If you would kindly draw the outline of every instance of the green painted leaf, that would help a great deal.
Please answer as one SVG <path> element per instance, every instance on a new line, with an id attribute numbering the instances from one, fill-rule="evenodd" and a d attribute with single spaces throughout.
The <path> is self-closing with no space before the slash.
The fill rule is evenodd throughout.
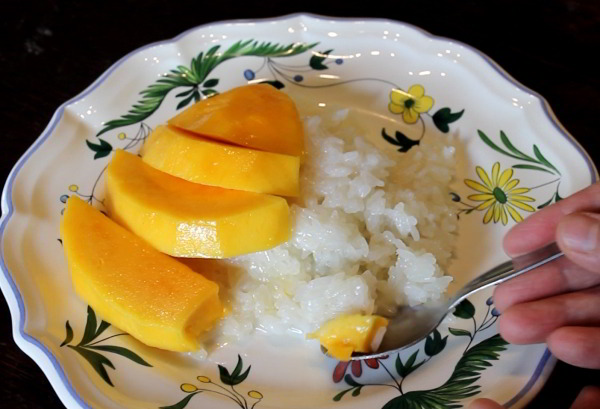
<path id="1" fill-rule="evenodd" d="M 251 369 L 251 364 L 246 370 L 246 371 L 240 374 L 243 368 L 243 361 L 240 355 L 238 355 L 238 361 L 236 366 L 231 374 L 229 372 L 224 366 L 218 365 L 220 376 L 221 382 L 227 385 L 233 386 L 237 385 L 241 383 L 246 379 L 249 374 Z"/>
<path id="2" fill-rule="evenodd" d="M 413 366 L 419 351 L 417 349 L 408 359 L 406 362 L 405 366 L 409 369 Z"/>
<path id="3" fill-rule="evenodd" d="M 441 131 L 445 133 L 449 132 L 449 124 L 458 120 L 464 114 L 464 109 L 459 112 L 452 113 L 450 108 L 445 107 L 438 110 L 432 117 L 434 123 L 437 128 Z"/>
<path id="4" fill-rule="evenodd" d="M 173 405 L 160 407 L 159 409 L 181 409 L 185 408 L 191 399 L 197 394 L 202 393 L 202 391 L 197 391 L 190 394 L 185 397 L 180 401 L 177 403 Z"/>
<path id="5" fill-rule="evenodd" d="M 203 87 L 208 88 L 212 88 L 218 85 L 219 81 L 219 79 L 208 79 L 210 80 L 206 80 L 202 85 Z"/>
<path id="6" fill-rule="evenodd" d="M 559 195 L 558 189 L 558 185 L 557 187 L 557 190 L 555 194 L 555 201 L 558 202 L 564 199 Z"/>
<path id="7" fill-rule="evenodd" d="M 402 132 L 398 131 L 395 132 L 395 139 L 390 136 L 386 134 L 385 128 L 382 128 L 382 137 L 388 142 L 396 146 L 401 147 L 397 150 L 400 152 L 406 152 L 416 145 L 420 145 L 420 140 L 412 140 L 405 136 Z"/>
<path id="8" fill-rule="evenodd" d="M 481 372 L 492 365 L 490 361 L 498 360 L 499 352 L 506 350 L 506 342 L 497 334 L 468 349 L 459 360 L 448 380 L 442 386 L 429 390 L 411 391 L 393 399 L 383 406 L 383 409 L 396 409 L 400 408 L 419 409 L 435 409 L 458 408 L 462 407 L 460 401 L 469 397 L 477 395 L 480 390 L 480 386 L 475 384 L 480 378 Z"/>
<path id="9" fill-rule="evenodd" d="M 555 195 L 553 195 L 549 200 L 538 206 L 537 205 L 537 209 L 541 209 L 551 204 L 555 197 Z"/>
<path id="10" fill-rule="evenodd" d="M 556 167 L 549 162 L 542 154 L 538 147 L 534 143 L 533 148 L 533 150 L 536 157 L 541 163 L 557 172 L 559 175 L 561 174 Z"/>
<path id="11" fill-rule="evenodd" d="M 511 142 L 504 132 L 501 130 L 500 132 L 500 136 L 501 140 L 505 146 L 507 148 L 514 154 L 524 159 L 528 159 L 531 160 L 532 158 L 522 152 L 515 147 Z"/>
<path id="12" fill-rule="evenodd" d="M 175 97 L 181 97 L 186 96 L 194 92 L 195 88 L 196 87 L 192 87 L 188 90 L 175 95 Z M 139 107 L 142 108 L 144 107 Z"/>
<path id="13" fill-rule="evenodd" d="M 449 327 L 448 329 L 450 333 L 456 336 L 466 336 L 471 337 L 471 332 L 467 330 Z"/>
<path id="14" fill-rule="evenodd" d="M 410 392 L 404 395 L 396 397 L 386 403 L 381 409 L 421 409 L 421 407 L 411 403 L 406 397 Z"/>
<path id="15" fill-rule="evenodd" d="M 354 389 L 355 388 L 351 388 L 344 390 L 337 394 L 333 397 L 333 401 L 337 401 L 336 402 L 340 401 L 345 394 L 350 391 Z"/>
<path id="16" fill-rule="evenodd" d="M 483 131 L 479 130 L 477 131 L 480 138 L 480 139 L 491 148 L 496 151 L 502 154 L 516 159 L 522 160 L 525 159 L 521 157 L 508 152 L 497 146 Z"/>
<path id="17" fill-rule="evenodd" d="M 406 376 L 406 370 L 402 361 L 400 357 L 400 354 L 398 354 L 396 359 L 395 362 L 395 369 L 399 376 L 404 377 Z"/>
<path id="18" fill-rule="evenodd" d="M 107 142 L 101 139 L 99 139 L 100 143 L 99 144 L 95 144 L 86 140 L 87 145 L 92 151 L 96 152 L 94 156 L 94 159 L 98 159 L 107 156 L 111 153 L 113 149 L 110 143 Z"/>
<path id="19" fill-rule="evenodd" d="M 436 328 L 426 339 L 425 344 L 424 351 L 426 355 L 432 357 L 442 352 L 446 345 L 448 336 L 442 338 L 440 333 Z"/>
<path id="20" fill-rule="evenodd" d="M 473 317 L 475 313 L 475 308 L 474 306 L 469 300 L 465 299 L 456 307 L 453 313 L 454 316 L 465 319 L 469 319 Z"/>
<path id="21" fill-rule="evenodd" d="M 397 146 L 401 146 L 401 144 L 396 140 L 390 136 L 386 134 L 385 128 L 382 128 L 382 137 L 389 143 Z"/>
<path id="22" fill-rule="evenodd" d="M 363 385 L 355 381 L 350 374 L 346 374 L 344 378 L 344 381 L 349 385 L 355 387 L 363 386 Z"/>
<path id="23" fill-rule="evenodd" d="M 479 130 L 477 130 L 480 139 L 490 147 L 498 152 L 509 156 L 514 157 L 514 156 L 505 151 L 496 145 L 483 131 Z M 515 158 L 520 159 L 520 156 Z"/>
<path id="24" fill-rule="evenodd" d="M 115 386 L 112 383 L 104 366 L 105 365 L 113 369 L 115 368 L 111 361 L 102 355 L 96 352 L 92 351 L 80 346 L 73 346 L 69 345 L 69 347 L 73 349 L 89 362 L 95 371 L 100 375 L 103 380 L 111 386 Z"/>
<path id="25" fill-rule="evenodd" d="M 334 49 L 330 49 L 326 51 L 313 53 L 313 56 L 310 58 L 309 63 L 310 67 L 315 70 L 325 70 L 329 68 L 324 64 L 323 63 L 326 59 L 329 54 Z"/>
<path id="26" fill-rule="evenodd" d="M 414 363 L 418 355 L 418 349 L 408 358 L 405 364 L 402 363 L 400 356 L 400 354 L 398 354 L 395 364 L 397 373 L 403 378 L 407 376 L 421 366 L 425 362 L 423 361 L 416 365 Z"/>
<path id="27" fill-rule="evenodd" d="M 218 365 L 218 366 L 221 382 L 226 385 L 233 385 L 230 373 L 229 372 L 224 366 L 220 365 Z"/>
<path id="28" fill-rule="evenodd" d="M 355 388 L 353 392 L 352 391 L 352 396 L 354 397 L 359 396 L 362 388 L 362 386 Z"/>
<path id="29" fill-rule="evenodd" d="M 115 353 L 131 360 L 141 365 L 151 367 L 153 366 L 151 365 L 138 355 L 132 351 L 126 348 L 118 346 L 106 345 L 93 345 L 91 346 L 86 346 L 86 348 L 108 352 Z"/>
<path id="30" fill-rule="evenodd" d="M 240 355 L 238 353 L 238 360 L 236 366 L 231 374 L 231 378 L 235 378 L 240 374 L 242 369 L 243 369 L 243 361 Z"/>
<path id="31" fill-rule="evenodd" d="M 539 166 L 524 164 L 515 164 L 517 165 L 513 165 L 512 168 L 519 169 L 524 169 L 540 171 L 546 172 L 552 174 L 554 174 L 555 173 L 545 168 Z"/>
<path id="32" fill-rule="evenodd" d="M 176 107 L 177 111 L 178 110 L 188 105 L 194 98 L 194 93 L 193 93 L 186 98 L 180 101 Z"/>
<path id="33" fill-rule="evenodd" d="M 88 304 L 87 311 L 87 319 L 86 324 L 82 338 L 78 346 L 84 345 L 94 340 L 96 334 L 97 324 L 96 316 L 94 311 Z"/>
<path id="34" fill-rule="evenodd" d="M 413 371 L 411 370 L 416 358 L 417 358 L 418 350 L 412 353 L 412 355 L 408 357 L 408 359 L 405 364 L 403 364 L 399 353 L 396 357 L 396 371 L 401 377 L 405 378 L 407 375 Z"/>
<path id="35" fill-rule="evenodd" d="M 97 330 L 96 331 L 94 338 L 96 338 L 103 333 L 106 329 L 110 327 L 111 324 L 103 320 L 102 320 Z"/>
<path id="36" fill-rule="evenodd" d="M 251 368 L 251 364 L 246 370 L 245 372 L 244 372 L 240 375 L 234 378 L 232 375 L 232 383 L 234 386 L 239 384 L 243 382 L 247 377 L 249 374 Z"/>
<path id="37" fill-rule="evenodd" d="M 70 325 L 68 320 L 67 320 L 65 325 L 66 331 L 66 335 L 65 339 L 60 345 L 60 347 L 62 347 L 68 344 L 72 341 L 73 337 L 73 331 Z"/>
<path id="38" fill-rule="evenodd" d="M 200 52 L 197 57 L 191 59 L 190 67 L 179 66 L 140 92 L 141 97 L 128 112 L 117 119 L 106 122 L 102 129 L 98 132 L 97 136 L 116 128 L 141 122 L 153 114 L 160 106 L 169 92 L 179 87 L 200 86 L 217 66 L 227 60 L 243 56 L 254 56 L 276 58 L 292 56 L 303 53 L 315 47 L 318 43 L 307 44 L 303 43 L 291 43 L 287 45 L 281 45 L 276 43 L 255 41 L 251 39 L 238 41 L 221 53 L 217 53 L 221 46 L 216 44 L 206 52 Z M 185 99 L 186 103 L 180 102 L 178 106 L 180 108 L 192 101 Z M 215 86 L 210 83 L 216 79 L 208 79 L 206 87 Z"/>
<path id="39" fill-rule="evenodd" d="M 219 92 L 213 89 L 205 89 L 200 92 L 203 94 L 203 95 L 208 97 L 209 96 L 217 95 L 218 93 Z"/>
<path id="40" fill-rule="evenodd" d="M 306 52 L 318 44 L 293 43 L 286 45 L 267 42 L 260 43 L 251 39 L 237 42 L 218 55 L 217 52 L 221 46 L 216 44 L 205 53 L 201 51 L 196 58 L 192 58 L 189 68 L 181 65 L 140 92 L 141 98 L 127 113 L 119 118 L 106 122 L 97 136 L 116 128 L 141 122 L 154 113 L 160 106 L 169 92 L 178 87 L 199 86 L 205 81 L 207 76 L 220 64 L 230 59 L 245 56 L 269 57 L 273 58 L 288 57 Z M 215 86 L 209 84 L 216 79 L 210 79 L 205 87 Z M 179 102 L 180 108 L 188 104 L 191 100 L 185 103 Z"/>

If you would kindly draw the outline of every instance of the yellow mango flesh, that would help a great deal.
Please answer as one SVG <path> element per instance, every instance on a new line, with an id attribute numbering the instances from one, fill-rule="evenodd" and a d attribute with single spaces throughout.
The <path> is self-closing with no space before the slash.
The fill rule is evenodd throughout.
<path id="1" fill-rule="evenodd" d="M 299 172 L 300 162 L 299 157 L 255 150 L 212 141 L 170 126 L 158 126 L 146 141 L 141 153 L 144 162 L 157 169 L 167 173 L 195 183 L 232 189 L 286 196 L 297 196 L 299 192 Z"/>
<path id="2" fill-rule="evenodd" d="M 327 322 L 320 328 L 316 331 L 307 335 L 308 339 L 318 339 L 322 346 L 326 348 L 329 355 L 342 361 L 346 361 L 350 359 L 353 352 L 367 353 L 372 352 L 372 344 L 379 330 L 388 326 L 388 320 L 380 316 L 374 315 L 368 315 L 352 314 L 350 315 L 342 315 L 334 319 Z"/>
<path id="3" fill-rule="evenodd" d="M 207 137 L 246 147 L 272 152 L 296 156 L 300 156 L 304 150 L 303 126 L 294 102 L 284 93 L 267 84 L 254 84 L 236 88 L 215 96 L 199 101 L 168 121 L 169 124 Z"/>
<path id="4" fill-rule="evenodd" d="M 111 217 L 162 252 L 177 257 L 195 257 L 224 258 L 271 248 L 287 240 L 291 232 L 288 203 L 283 198 L 269 195 L 212 187 L 186 181 L 155 169 L 145 163 L 137 156 L 118 149 L 108 167 L 106 175 L 107 193 L 105 204 Z"/>
<path id="5" fill-rule="evenodd" d="M 75 291 L 105 320 L 125 331 L 147 345 L 174 351 L 191 351 L 198 348 L 197 337 L 212 326 L 223 314 L 223 307 L 219 299 L 219 286 L 181 263 L 161 253 L 77 197 L 73 196 L 68 199 L 61 225 L 61 236 L 64 250 Z"/>

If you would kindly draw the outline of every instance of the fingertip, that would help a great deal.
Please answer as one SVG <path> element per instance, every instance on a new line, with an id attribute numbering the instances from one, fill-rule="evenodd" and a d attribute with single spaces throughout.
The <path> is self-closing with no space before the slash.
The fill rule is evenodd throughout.
<path id="1" fill-rule="evenodd" d="M 509 307 L 513 304 L 512 297 L 513 293 L 510 291 L 510 287 L 503 284 L 498 286 L 494 289 L 493 296 L 493 300 L 494 306 L 496 310 L 502 313 Z"/>
<path id="2" fill-rule="evenodd" d="M 547 336 L 556 326 L 556 322 L 557 317 L 553 314 L 549 316 L 545 305 L 538 302 L 519 304 L 510 307 L 500 315 L 497 324 L 501 336 L 507 341 L 512 344 L 528 344 L 544 342 Z"/>
<path id="3" fill-rule="evenodd" d="M 522 222 L 516 224 L 506 235 L 503 244 L 506 253 L 512 257 L 530 252 L 547 244 L 554 240 L 558 222 L 562 219 L 564 215 L 582 211 L 593 212 L 600 210 L 600 181 L 576 193 L 565 199 L 546 207 L 539 211 L 532 214 Z"/>
<path id="4" fill-rule="evenodd" d="M 548 336 L 546 341 L 549 348 L 556 357 L 561 360 L 572 365 L 592 369 L 600 369 L 600 328 L 592 327 L 563 327 L 555 330 Z"/>
<path id="5" fill-rule="evenodd" d="M 576 264 L 590 271 L 596 272 L 600 273 L 600 214 L 588 213 L 583 212 L 581 213 L 574 213 L 564 216 L 557 225 L 556 238 L 557 243 L 566 256 Z"/>
<path id="6" fill-rule="evenodd" d="M 526 223 L 521 222 L 516 224 L 510 228 L 508 232 L 504 236 L 502 245 L 505 252 L 508 256 L 513 257 L 523 254 L 522 247 L 522 238 L 528 235 L 528 227 Z"/>
<path id="7" fill-rule="evenodd" d="M 521 344 L 525 343 L 522 338 L 522 328 L 520 323 L 514 318 L 514 314 L 511 314 L 510 309 L 506 311 L 506 312 L 499 316 L 497 323 L 498 330 L 503 339 L 512 344 Z"/>
<path id="8" fill-rule="evenodd" d="M 600 387 L 594 386 L 585 386 L 580 392 L 574 403 L 572 404 L 571 409 L 591 409 L 600 407 Z"/>
<path id="9" fill-rule="evenodd" d="M 515 225 L 507 232 L 503 239 L 503 246 L 504 250 L 510 257 L 514 257 L 525 254 L 540 248 L 549 243 L 554 241 L 556 225 L 558 218 L 553 215 L 561 209 L 554 209 L 551 213 L 545 212 L 535 213 L 522 222 Z"/>

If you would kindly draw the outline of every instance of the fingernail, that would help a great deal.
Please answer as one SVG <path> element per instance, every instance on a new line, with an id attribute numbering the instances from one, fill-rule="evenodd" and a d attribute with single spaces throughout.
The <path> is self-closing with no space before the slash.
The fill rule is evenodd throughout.
<path id="1" fill-rule="evenodd" d="M 574 251 L 588 253 L 596 250 L 598 246 L 600 230 L 600 219 L 583 214 L 573 214 L 566 217 L 559 223 L 558 236 L 565 246 Z"/>

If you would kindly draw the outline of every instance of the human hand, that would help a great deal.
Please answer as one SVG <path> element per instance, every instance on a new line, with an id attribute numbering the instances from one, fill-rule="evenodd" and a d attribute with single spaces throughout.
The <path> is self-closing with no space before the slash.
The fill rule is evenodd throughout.
<path id="1" fill-rule="evenodd" d="M 570 409 L 598 409 L 600 406 L 600 388 L 588 386 L 582 389 L 582 390 L 575 401 L 570 407 Z M 468 409 L 504 409 L 504 407 L 497 403 L 489 399 L 477 399 L 468 406 Z"/>
<path id="2" fill-rule="evenodd" d="M 526 274 L 502 284 L 496 288 L 493 299 L 497 309 L 501 314 L 498 323 L 500 333 L 509 343 L 522 344 L 546 342 L 554 355 L 559 359 L 573 365 L 588 368 L 600 369 L 600 183 L 596 183 L 570 197 L 539 211 L 511 229 L 504 239 L 504 248 L 507 254 L 513 257 L 530 252 L 555 240 L 566 256 Z M 580 395 L 571 408 L 600 408 L 600 388 L 583 388 Z M 478 399 L 468 409 L 495 409 L 502 407 L 496 403 L 486 399 Z"/>

